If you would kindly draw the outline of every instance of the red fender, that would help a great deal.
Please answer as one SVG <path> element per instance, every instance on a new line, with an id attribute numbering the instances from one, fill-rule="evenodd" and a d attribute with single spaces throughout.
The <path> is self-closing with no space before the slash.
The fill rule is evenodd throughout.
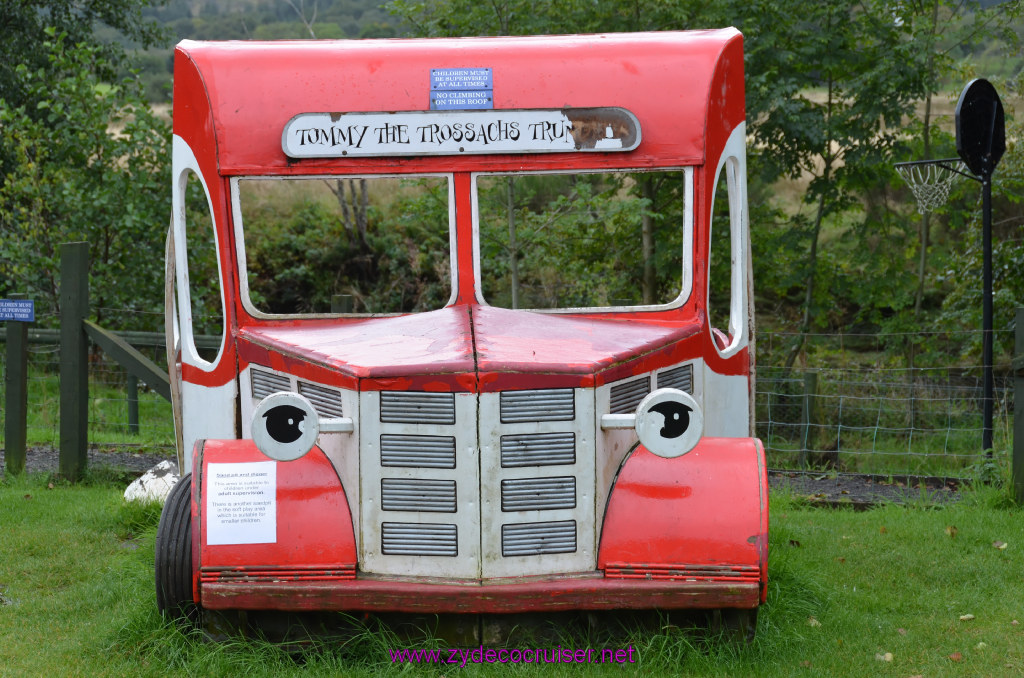
<path id="1" fill-rule="evenodd" d="M 636 579 L 660 579 L 760 583 L 760 603 L 765 601 L 767 577 L 768 491 L 764 450 L 760 440 L 749 438 L 705 438 L 690 453 L 678 458 L 660 458 L 639 445 L 625 461 L 610 496 L 603 525 L 598 562 L 606 577 Z"/>
<path id="2" fill-rule="evenodd" d="M 194 590 L 196 602 L 202 604 L 204 582 L 269 582 L 346 580 L 355 578 L 357 555 L 353 523 L 345 493 L 335 469 L 321 450 L 316 446 L 307 454 L 296 461 L 276 462 L 261 454 L 252 440 L 202 440 L 195 446 L 192 513 Z M 276 521 L 274 541 L 265 543 L 209 544 L 209 521 L 215 510 L 208 504 L 210 495 L 210 464 L 236 464 L 248 462 L 268 462 L 276 465 Z"/>

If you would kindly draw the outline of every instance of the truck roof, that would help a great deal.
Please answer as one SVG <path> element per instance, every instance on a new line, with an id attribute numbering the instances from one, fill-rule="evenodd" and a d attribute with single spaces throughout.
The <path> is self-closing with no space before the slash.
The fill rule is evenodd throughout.
<path id="1" fill-rule="evenodd" d="M 293 116 L 310 113 L 430 111 L 432 69 L 491 68 L 494 109 L 546 109 L 621 107 L 636 115 L 643 137 L 637 149 L 626 153 L 603 153 L 602 165 L 638 168 L 703 164 L 710 147 L 719 145 L 744 118 L 742 36 L 733 28 L 718 30 L 557 36 L 258 42 L 180 42 L 175 52 L 174 131 L 200 155 L 212 154 L 220 175 L 288 174 L 293 173 L 451 171 L 451 158 L 431 156 L 411 158 L 289 158 L 282 149 L 282 131 Z M 460 156 L 460 169 L 505 172 L 523 167 L 523 158 L 508 154 Z M 531 156 L 530 166 L 537 169 L 593 165 L 582 153 L 571 152 Z"/>

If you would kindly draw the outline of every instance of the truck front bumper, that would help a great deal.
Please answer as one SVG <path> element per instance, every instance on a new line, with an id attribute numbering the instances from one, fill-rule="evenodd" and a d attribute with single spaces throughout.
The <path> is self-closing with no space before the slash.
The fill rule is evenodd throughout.
<path id="1" fill-rule="evenodd" d="M 509 613 L 571 610 L 756 608 L 760 601 L 760 583 L 756 581 L 716 581 L 640 580 L 609 578 L 596 573 L 592 575 L 534 578 L 519 582 L 482 583 L 440 583 L 377 578 L 331 581 L 205 582 L 201 590 L 201 605 L 208 609 L 231 609 L 299 611 L 339 611 L 437 613 Z"/>

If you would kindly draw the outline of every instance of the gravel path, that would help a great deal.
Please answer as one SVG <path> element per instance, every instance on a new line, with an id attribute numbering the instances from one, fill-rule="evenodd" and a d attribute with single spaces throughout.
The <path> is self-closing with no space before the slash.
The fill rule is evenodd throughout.
<path id="1" fill-rule="evenodd" d="M 137 452 L 126 446 L 119 446 L 115 448 L 89 448 L 88 453 L 88 468 L 108 467 L 116 469 L 130 475 L 138 476 L 164 460 L 174 460 L 174 454 L 171 449 L 165 453 Z M 29 473 L 46 472 L 56 473 L 59 467 L 59 453 L 57 449 L 49 446 L 30 447 L 26 453 L 26 469 Z M 0 450 L 0 474 L 7 472 L 4 453 Z"/>
<path id="2" fill-rule="evenodd" d="M 772 489 L 787 488 L 797 495 L 824 505 L 851 505 L 855 508 L 865 509 L 881 503 L 927 502 L 937 505 L 957 501 L 959 483 L 955 480 L 938 478 L 865 476 L 857 474 L 776 471 L 769 474 L 769 484 Z M 162 461 L 174 459 L 173 451 L 168 450 L 164 453 L 140 453 L 123 446 L 112 448 L 91 448 L 88 453 L 88 464 L 91 468 L 110 467 L 122 472 L 127 476 L 138 476 Z M 59 467 L 59 455 L 56 448 L 43 446 L 30 448 L 26 456 L 27 472 L 56 472 Z M 0 475 L 5 471 L 3 452 L 0 450 Z"/>

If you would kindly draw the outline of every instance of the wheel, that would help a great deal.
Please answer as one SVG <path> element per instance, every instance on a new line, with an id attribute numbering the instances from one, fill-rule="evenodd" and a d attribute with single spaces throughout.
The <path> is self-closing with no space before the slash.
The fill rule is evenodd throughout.
<path id="1" fill-rule="evenodd" d="M 194 623 L 198 617 L 198 608 L 193 599 L 192 539 L 191 526 L 191 474 L 185 474 L 171 490 L 164 505 L 158 527 L 155 548 L 155 578 L 158 610 L 164 615 Z"/>
<path id="2" fill-rule="evenodd" d="M 720 609 L 714 610 L 709 614 L 710 630 L 714 633 L 720 633 L 726 638 L 738 645 L 749 644 L 753 641 L 756 633 L 757 624 L 758 608 L 749 609 Z"/>

